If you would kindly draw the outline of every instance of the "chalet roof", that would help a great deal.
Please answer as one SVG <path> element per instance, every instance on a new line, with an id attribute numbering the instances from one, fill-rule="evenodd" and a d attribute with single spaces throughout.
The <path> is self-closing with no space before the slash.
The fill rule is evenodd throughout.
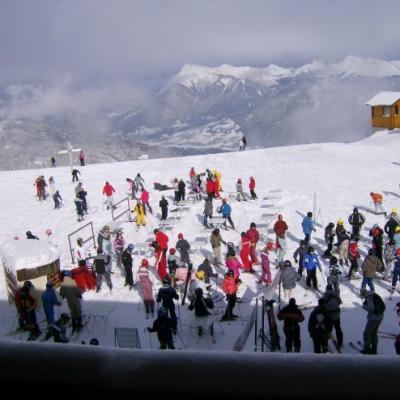
<path id="1" fill-rule="evenodd" d="M 382 91 L 377 94 L 368 101 L 367 100 L 366 105 L 371 106 L 379 106 L 377 105 L 385 106 L 389 106 L 394 104 L 394 103 L 400 99 L 400 92 L 396 92 Z"/>

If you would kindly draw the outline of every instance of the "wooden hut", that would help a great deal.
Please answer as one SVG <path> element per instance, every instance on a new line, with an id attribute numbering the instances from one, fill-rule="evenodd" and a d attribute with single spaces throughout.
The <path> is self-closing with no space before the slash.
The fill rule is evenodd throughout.
<path id="1" fill-rule="evenodd" d="M 371 106 L 371 123 L 372 127 L 391 129 L 400 128 L 400 92 L 392 92 L 384 91 L 377 94 L 366 103 L 366 105 Z"/>

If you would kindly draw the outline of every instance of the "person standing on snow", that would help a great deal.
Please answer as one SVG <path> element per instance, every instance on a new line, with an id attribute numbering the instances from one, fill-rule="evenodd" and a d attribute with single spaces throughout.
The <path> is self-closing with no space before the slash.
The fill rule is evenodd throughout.
<path id="1" fill-rule="evenodd" d="M 62 198 L 58 190 L 56 190 L 53 196 L 54 205 L 54 209 L 59 209 L 61 204 L 60 202 L 62 202 Z"/>
<path id="2" fill-rule="evenodd" d="M 236 185 L 237 197 L 237 201 L 241 201 L 241 197 L 243 201 L 247 201 L 246 197 L 243 191 L 243 186 L 241 178 L 238 178 Z"/>
<path id="3" fill-rule="evenodd" d="M 163 287 L 159 289 L 156 301 L 158 303 L 162 302 L 162 306 L 167 309 L 172 320 L 174 324 L 173 327 L 176 331 L 177 327 L 177 321 L 178 319 L 176 315 L 174 299 L 177 300 L 179 299 L 179 296 L 174 288 L 170 286 L 170 281 L 169 277 L 163 278 Z"/>
<path id="4" fill-rule="evenodd" d="M 210 242 L 213 250 L 214 258 L 214 263 L 222 265 L 221 248 L 221 243 L 225 244 L 226 246 L 226 242 L 221 237 L 219 229 L 214 229 L 210 237 Z"/>
<path id="5" fill-rule="evenodd" d="M 385 270 L 383 279 L 386 281 L 390 281 L 391 272 L 392 272 L 395 260 L 396 260 L 397 251 L 395 247 L 395 242 L 394 240 L 390 240 L 385 244 L 384 254 Z"/>
<path id="6" fill-rule="evenodd" d="M 169 239 L 167 235 L 159 229 L 154 229 L 155 241 L 155 249 L 156 263 L 155 268 L 156 266 L 161 282 L 167 275 L 166 270 L 167 266 L 166 255 L 168 249 L 168 245 Z"/>
<path id="7" fill-rule="evenodd" d="M 232 210 L 230 205 L 226 202 L 226 199 L 222 199 L 222 204 L 218 212 L 221 214 L 224 219 L 228 220 L 233 230 L 234 229 L 235 231 L 235 227 L 233 222 L 231 218 L 231 214 Z M 226 221 L 225 224 L 226 226 Z"/>
<path id="8" fill-rule="evenodd" d="M 185 263 L 189 264 L 191 262 L 190 259 L 189 253 L 190 249 L 190 245 L 188 241 L 184 238 L 182 233 L 178 233 L 178 240 L 175 246 L 175 247 L 179 252 L 180 253 L 181 263 Z"/>
<path id="9" fill-rule="evenodd" d="M 121 270 L 122 264 L 122 255 L 124 248 L 125 244 L 125 240 L 124 238 L 121 230 L 118 230 L 114 233 L 116 233 L 115 237 L 112 243 L 113 249 L 116 256 L 116 260 L 117 268 Z"/>
<path id="10" fill-rule="evenodd" d="M 75 169 L 73 169 L 72 172 L 72 182 L 77 181 L 79 181 L 78 174 L 80 175 L 81 174 L 79 170 Z"/>
<path id="11" fill-rule="evenodd" d="M 165 349 L 175 349 L 172 334 L 177 332 L 174 327 L 174 323 L 171 318 L 168 317 L 168 311 L 165 307 L 161 307 L 158 311 L 158 315 L 157 319 L 153 323 L 153 327 L 149 327 L 146 329 L 150 332 L 157 332 L 158 339 L 160 343 L 160 349 L 164 350 Z"/>
<path id="12" fill-rule="evenodd" d="M 257 282 L 260 284 L 266 283 L 268 287 L 269 286 L 271 285 L 272 281 L 270 268 L 269 251 L 269 249 L 267 243 L 261 253 L 261 265 L 262 271 L 260 280 Z"/>
<path id="13" fill-rule="evenodd" d="M 179 197 L 179 201 L 185 200 L 185 189 L 186 185 L 183 180 L 184 179 L 180 179 L 178 183 Z"/>
<path id="14" fill-rule="evenodd" d="M 372 199 L 375 209 L 375 215 L 384 214 L 385 218 L 387 216 L 386 212 L 383 208 L 382 204 L 383 200 L 383 198 L 381 194 L 376 192 L 371 192 L 370 195 Z M 378 211 L 379 209 L 379 213 Z"/>
<path id="15" fill-rule="evenodd" d="M 299 245 L 299 246 L 294 253 L 293 256 L 295 263 L 299 265 L 298 270 L 298 281 L 301 279 L 304 268 L 304 258 L 308 251 L 308 245 L 304 240 L 300 240 Z M 299 260 L 297 259 L 299 256 Z"/>
<path id="16" fill-rule="evenodd" d="M 400 249 L 397 249 L 395 254 L 394 265 L 392 271 L 392 283 L 391 294 L 392 292 L 393 294 L 396 289 L 397 282 L 400 280 Z M 390 270 L 389 266 L 387 266 L 388 270 Z"/>
<path id="17" fill-rule="evenodd" d="M 234 320 L 239 317 L 232 312 L 235 306 L 237 301 L 238 281 L 234 276 L 234 272 L 232 270 L 228 270 L 228 271 L 225 275 L 222 287 L 223 290 L 226 295 L 227 307 L 221 321 L 229 321 Z"/>
<path id="18" fill-rule="evenodd" d="M 363 277 L 361 286 L 361 290 L 365 289 L 367 284 L 372 292 L 374 290 L 374 285 L 373 280 L 375 277 L 377 271 L 381 273 L 384 269 L 383 262 L 377 257 L 374 249 L 370 249 L 367 256 L 364 260 L 362 267 Z"/>
<path id="19" fill-rule="evenodd" d="M 104 188 L 103 186 L 103 195 L 107 196 L 106 197 L 106 200 L 107 210 L 114 206 L 113 192 L 114 194 L 115 192 L 115 190 L 111 184 L 110 185 L 108 181 L 105 184 Z"/>
<path id="20" fill-rule="evenodd" d="M 159 207 L 161 208 L 161 220 L 166 220 L 168 217 L 168 208 L 169 204 L 165 197 L 166 196 L 162 196 L 162 197 L 159 203 Z"/>
<path id="21" fill-rule="evenodd" d="M 400 226 L 400 221 L 399 217 L 397 213 L 397 209 L 393 208 L 384 227 L 384 232 L 389 236 L 389 240 L 393 240 L 396 230 L 397 227 Z"/>
<path id="22" fill-rule="evenodd" d="M 129 290 L 133 289 L 134 284 L 132 272 L 133 261 L 132 256 L 132 252 L 134 248 L 134 244 L 129 244 L 123 251 L 121 255 L 121 261 L 125 271 L 125 282 L 124 286 L 129 286 Z"/>
<path id="23" fill-rule="evenodd" d="M 301 347 L 301 343 L 300 328 L 299 323 L 304 322 L 304 315 L 298 307 L 294 298 L 290 298 L 288 305 L 279 311 L 277 318 L 284 321 L 284 328 L 283 328 L 286 339 L 285 343 L 286 349 L 288 353 L 293 351 L 293 346 L 295 352 L 299 354 Z"/>
<path id="24" fill-rule="evenodd" d="M 325 258 L 330 258 L 332 254 L 331 254 L 333 246 L 334 238 L 335 234 L 333 230 L 334 230 L 334 223 L 330 222 L 325 228 L 324 237 L 326 243 L 328 247 L 327 248 L 324 253 L 322 257 Z"/>
<path id="25" fill-rule="evenodd" d="M 332 285 L 328 284 L 325 292 L 322 298 L 325 300 L 325 305 L 328 312 L 331 323 L 329 326 L 329 335 L 332 335 L 333 328 L 335 328 L 337 343 L 339 350 L 343 345 L 343 332 L 341 328 L 341 324 L 340 315 L 341 311 L 340 309 L 340 305 L 342 301 L 338 292 L 334 290 Z"/>
<path id="26" fill-rule="evenodd" d="M 250 255 L 252 263 L 257 265 L 259 262 L 257 256 L 257 246 L 259 239 L 259 233 L 257 229 L 256 224 L 252 222 L 249 229 L 246 233 L 251 245 L 250 248 Z"/>
<path id="27" fill-rule="evenodd" d="M 328 349 L 328 342 L 330 330 L 331 322 L 328 311 L 326 307 L 325 299 L 321 298 L 318 301 L 318 306 L 311 312 L 308 323 L 308 328 L 311 339 L 312 337 L 314 348 L 314 353 L 327 353 Z"/>
<path id="28" fill-rule="evenodd" d="M 312 282 L 314 289 L 318 290 L 318 285 L 316 273 L 317 269 L 318 268 L 322 274 L 321 264 L 320 266 L 320 264 L 317 255 L 314 254 L 314 248 L 309 246 L 307 254 L 304 257 L 304 267 L 306 268 L 307 274 L 306 282 L 307 290 L 311 288 L 311 282 Z"/>
<path id="29" fill-rule="evenodd" d="M 60 306 L 62 303 L 58 300 L 57 295 L 53 287 L 53 282 L 49 281 L 46 284 L 46 288 L 41 297 L 43 306 L 43 310 L 45 314 L 48 328 L 46 335 L 46 340 L 53 336 L 52 327 L 54 323 L 54 306 L 56 305 Z"/>
<path id="30" fill-rule="evenodd" d="M 87 193 L 84 189 L 81 182 L 80 182 L 75 189 L 76 196 L 80 198 L 83 202 L 84 213 L 87 214 L 88 214 L 88 210 L 87 199 L 86 200 Z"/>
<path id="31" fill-rule="evenodd" d="M 278 263 L 280 266 L 283 262 L 283 259 L 286 252 L 286 239 L 285 234 L 288 229 L 288 225 L 286 223 L 283 219 L 283 217 L 280 213 L 278 216 L 278 221 L 274 224 L 274 228 L 273 228 L 276 235 L 276 245 L 278 249 L 277 260 L 278 258 Z"/>
<path id="32" fill-rule="evenodd" d="M 251 244 L 250 240 L 248 236 L 245 232 L 241 232 L 241 247 L 240 256 L 244 267 L 246 272 L 250 272 L 251 273 L 255 271 L 252 268 L 252 261 L 250 257 L 250 252 Z"/>
<path id="33" fill-rule="evenodd" d="M 147 259 L 142 259 L 141 264 L 138 270 L 137 275 L 137 280 L 140 282 L 141 294 L 145 308 L 146 315 L 146 319 L 149 319 L 150 311 L 154 319 L 154 307 L 155 303 L 153 295 L 153 283 L 150 277 L 149 268 L 149 264 Z"/>
<path id="34" fill-rule="evenodd" d="M 103 254 L 102 248 L 99 247 L 97 250 L 97 254 L 94 258 L 93 265 L 93 269 L 96 275 L 96 293 L 100 291 L 102 285 L 103 275 L 111 292 L 112 290 L 112 283 L 110 274 L 106 268 L 110 261 L 110 256 Z"/>
<path id="35" fill-rule="evenodd" d="M 255 187 L 256 185 L 254 177 L 251 176 L 250 178 L 249 185 L 250 194 L 251 196 L 251 200 L 256 200 L 258 199 L 256 194 L 255 191 Z"/>
<path id="36" fill-rule="evenodd" d="M 133 211 L 134 212 L 136 216 L 136 220 L 137 230 L 139 230 L 140 226 L 141 225 L 146 226 L 146 222 L 145 211 L 144 207 L 140 200 L 137 200 L 137 203 Z"/>
<path id="37" fill-rule="evenodd" d="M 285 302 L 289 300 L 291 298 L 292 294 L 292 290 L 296 287 L 297 277 L 297 271 L 292 266 L 290 261 L 286 259 L 283 263 L 283 268 L 281 271 L 281 276 L 280 278 L 284 292 L 284 300 Z"/>
<path id="38" fill-rule="evenodd" d="M 140 190 L 139 189 L 139 187 L 142 191 L 144 188 L 143 183 L 145 182 L 143 178 L 141 177 L 140 173 L 137 173 L 136 178 L 135 176 L 135 181 L 136 191 Z"/>
<path id="39" fill-rule="evenodd" d="M 205 201 L 204 209 L 203 216 L 204 214 L 203 222 L 206 227 L 208 227 L 208 218 L 212 218 L 213 216 L 213 206 L 212 199 L 207 198 Z"/>
<path id="40" fill-rule="evenodd" d="M 140 199 L 143 205 L 144 209 L 146 209 L 146 205 L 151 214 L 153 214 L 152 208 L 151 207 L 149 203 L 149 192 L 148 192 L 143 188 L 142 192 L 141 197 Z"/>
<path id="41" fill-rule="evenodd" d="M 313 212 L 308 212 L 306 218 L 305 216 L 302 222 L 302 226 L 305 237 L 304 240 L 305 244 L 307 245 L 309 244 L 312 232 L 313 230 L 315 233 L 316 229 L 314 227 L 314 223 L 312 219 L 313 214 L 311 213 Z"/>
<path id="42" fill-rule="evenodd" d="M 85 155 L 83 150 L 81 150 L 79 156 L 80 164 L 81 166 L 85 166 Z"/>
<path id="43" fill-rule="evenodd" d="M 83 200 L 76 196 L 74 200 L 75 205 L 78 219 L 76 220 L 79 222 L 83 221 L 84 219 L 84 215 Z"/>
<path id="44" fill-rule="evenodd" d="M 348 277 L 347 275 L 348 280 L 355 278 L 355 274 L 358 270 L 358 258 L 360 257 L 358 249 L 357 242 L 354 238 L 351 238 L 349 245 L 349 252 L 350 268 L 348 272 Z"/>
<path id="45" fill-rule="evenodd" d="M 353 209 L 353 213 L 349 216 L 348 221 L 351 226 L 352 224 L 352 236 L 358 240 L 360 239 L 360 233 L 362 226 L 365 222 L 365 218 L 363 214 L 359 213 L 357 206 Z"/>
<path id="46" fill-rule="evenodd" d="M 378 224 L 374 224 L 372 228 L 369 232 L 369 236 L 372 237 L 372 247 L 375 251 L 376 256 L 382 261 L 383 261 L 383 231 L 379 226 Z"/>
<path id="47" fill-rule="evenodd" d="M 79 332 L 83 326 L 82 323 L 82 311 L 81 304 L 82 294 L 75 281 L 72 277 L 72 273 L 69 271 L 65 271 L 62 283 L 60 289 L 60 296 L 66 299 L 68 307 L 70 312 L 72 323 L 72 334 L 76 331 Z"/>

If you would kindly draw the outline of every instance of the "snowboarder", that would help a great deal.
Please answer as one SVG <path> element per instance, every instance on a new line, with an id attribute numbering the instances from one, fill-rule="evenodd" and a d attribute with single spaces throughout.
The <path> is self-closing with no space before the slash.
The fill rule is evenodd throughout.
<path id="1" fill-rule="evenodd" d="M 80 165 L 83 166 L 85 166 L 85 155 L 83 150 L 81 150 L 79 154 Z"/>
<path id="2" fill-rule="evenodd" d="M 80 175 L 81 174 L 79 170 L 75 169 L 73 169 L 72 172 L 72 182 L 77 181 L 79 181 L 78 174 Z"/>
<path id="3" fill-rule="evenodd" d="M 161 208 L 161 220 L 166 220 L 168 217 L 168 208 L 169 204 L 165 197 L 166 196 L 162 196 L 162 197 L 159 203 L 159 207 Z"/>
<path id="4" fill-rule="evenodd" d="M 170 286 L 170 278 L 166 276 L 163 280 L 163 287 L 159 289 L 156 300 L 158 303 L 162 302 L 162 306 L 169 311 L 170 318 L 172 319 L 174 329 L 178 328 L 177 327 L 177 321 L 178 319 L 176 315 L 174 299 L 179 301 L 179 296 L 174 288 Z"/>
<path id="5" fill-rule="evenodd" d="M 72 323 L 72 333 L 80 331 L 83 327 L 82 322 L 82 312 L 81 303 L 82 295 L 80 290 L 74 280 L 70 271 L 65 271 L 63 280 L 61 284 L 60 291 L 60 295 L 62 298 L 66 298 L 68 307 L 70 312 Z"/>
<path id="6" fill-rule="evenodd" d="M 221 248 L 221 243 L 225 244 L 226 246 L 226 242 L 221 237 L 219 229 L 214 229 L 210 237 L 210 242 L 213 250 L 214 258 L 214 264 L 218 264 L 222 265 Z"/>
<path id="7" fill-rule="evenodd" d="M 228 220 L 233 230 L 234 229 L 235 231 L 235 227 L 233 222 L 231 218 L 231 214 L 232 210 L 230 205 L 226 202 L 226 199 L 222 199 L 222 204 L 218 212 L 218 213 L 222 214 L 222 217 L 227 220 Z M 226 220 L 225 222 L 225 227 L 226 225 Z"/>
<path id="8" fill-rule="evenodd" d="M 319 262 L 318 258 L 316 254 L 314 254 L 314 248 L 310 246 L 307 253 L 305 254 L 304 259 L 304 266 L 307 272 L 306 285 L 309 290 L 311 287 L 311 281 L 313 285 L 314 289 L 318 290 L 318 285 L 316 273 L 317 268 L 318 268 L 322 274 L 322 271 L 321 266 Z"/>
<path id="9" fill-rule="evenodd" d="M 301 343 L 300 328 L 299 323 L 304 322 L 304 315 L 298 307 L 294 298 L 290 298 L 288 305 L 279 311 L 277 318 L 284 321 L 284 326 L 283 328 L 286 339 L 285 344 L 287 352 L 292 352 L 294 347 L 294 351 L 299 354 L 301 347 Z"/>
<path id="10" fill-rule="evenodd" d="M 241 178 L 238 178 L 236 185 L 237 197 L 237 201 L 241 201 L 241 197 L 243 201 L 247 201 L 246 197 L 243 191 L 243 187 Z"/>
<path id="11" fill-rule="evenodd" d="M 308 245 L 310 241 L 312 231 L 314 231 L 315 233 L 316 229 L 314 227 L 314 223 L 312 219 L 313 214 L 311 213 L 313 212 L 308 212 L 306 218 L 305 216 L 302 222 L 302 226 L 305 237 L 304 240 L 305 244 Z"/>
<path id="12" fill-rule="evenodd" d="M 395 231 L 398 226 L 400 226 L 400 221 L 399 217 L 397 213 L 397 209 L 393 208 L 384 227 L 384 232 L 389 236 L 389 240 L 393 240 L 394 238 Z"/>
<path id="13" fill-rule="evenodd" d="M 333 231 L 334 225 L 335 224 L 331 222 L 325 227 L 324 238 L 326 243 L 328 247 L 327 248 L 324 253 L 322 257 L 324 258 L 328 258 L 331 257 L 332 247 L 333 249 L 333 243 L 335 234 Z"/>
<path id="14" fill-rule="evenodd" d="M 261 284 L 266 283 L 268 287 L 269 286 L 271 285 L 272 281 L 270 268 L 269 251 L 267 245 L 267 243 L 261 253 L 261 277 L 258 283 Z"/>
<path id="15" fill-rule="evenodd" d="M 249 191 L 250 189 L 251 200 L 257 200 L 257 196 L 254 189 L 255 189 L 256 184 L 255 180 L 253 176 L 251 176 L 249 182 Z"/>
<path id="16" fill-rule="evenodd" d="M 227 321 L 234 320 L 239 317 L 232 312 L 236 304 L 237 299 L 238 281 L 235 279 L 233 270 L 229 270 L 225 275 L 222 287 L 223 290 L 226 295 L 227 303 L 227 307 L 221 321 Z"/>
<path id="17" fill-rule="evenodd" d="M 325 299 L 321 298 L 318 301 L 318 306 L 311 312 L 308 323 L 308 327 L 309 333 L 313 341 L 314 349 L 314 353 L 326 353 L 328 350 L 328 343 L 330 328 L 331 323 L 328 311 L 326 305 Z"/>
<path id="18" fill-rule="evenodd" d="M 352 224 L 352 235 L 355 239 L 359 240 L 360 238 L 360 233 L 362 226 L 365 222 L 365 218 L 363 214 L 359 213 L 358 209 L 359 208 L 355 207 L 352 214 L 348 217 L 348 221 L 351 226 Z"/>
<path id="19" fill-rule="evenodd" d="M 176 329 L 174 323 L 171 318 L 168 317 L 168 311 L 165 307 L 161 307 L 158 311 L 158 315 L 157 319 L 153 323 L 153 327 L 149 327 L 146 329 L 150 332 L 157 332 L 158 339 L 160 343 L 160 349 L 175 349 L 172 334 L 176 334 Z"/>
<path id="20" fill-rule="evenodd" d="M 129 244 L 123 251 L 121 255 L 121 261 L 124 268 L 125 274 L 125 282 L 124 286 L 129 286 L 129 290 L 132 290 L 134 284 L 132 272 L 132 267 L 133 263 L 132 254 L 134 248 L 134 244 Z"/>
<path id="21" fill-rule="evenodd" d="M 97 254 L 94 258 L 93 269 L 96 274 L 96 293 L 100 291 L 102 285 L 103 275 L 110 290 L 112 292 L 112 283 L 111 279 L 110 274 L 107 270 L 106 266 L 110 263 L 110 256 L 103 253 L 102 247 L 97 249 Z"/>
<path id="22" fill-rule="evenodd" d="M 105 184 L 104 188 L 103 186 L 103 196 L 104 194 L 106 198 L 105 202 L 107 207 L 107 210 L 114 206 L 113 192 L 114 194 L 115 192 L 115 190 L 111 184 L 110 185 L 108 181 Z"/>
<path id="23" fill-rule="evenodd" d="M 377 354 L 378 338 L 378 330 L 381 323 L 384 317 L 385 308 L 385 304 L 380 296 L 373 291 L 367 291 L 364 289 L 361 294 L 364 299 L 362 307 L 368 312 L 367 317 L 367 323 L 364 330 L 363 334 L 364 344 L 364 348 L 362 351 L 363 354 Z"/>
<path id="24" fill-rule="evenodd" d="M 146 319 L 148 319 L 151 313 L 154 319 L 154 307 L 155 303 L 153 295 L 153 283 L 150 277 L 149 268 L 149 264 L 147 259 L 142 259 L 141 264 L 138 270 L 137 274 L 137 278 L 140 283 L 142 297 L 145 308 L 146 315 Z"/>
<path id="25" fill-rule="evenodd" d="M 291 263 L 288 259 L 283 262 L 283 268 L 281 271 L 281 275 L 280 279 L 282 284 L 282 286 L 284 293 L 284 301 L 286 302 L 291 298 L 292 294 L 292 290 L 296 287 L 297 276 L 297 271 L 293 268 Z"/>
<path id="26" fill-rule="evenodd" d="M 190 246 L 189 242 L 185 239 L 184 238 L 182 233 L 178 233 L 178 240 L 175 246 L 175 248 L 179 251 L 181 260 L 180 259 L 181 263 L 190 263 L 190 255 L 189 257 Z"/>
<path id="27" fill-rule="evenodd" d="M 326 290 L 323 296 L 330 320 L 329 329 L 329 335 L 331 336 L 333 328 L 335 328 L 337 342 L 337 346 L 339 350 L 343 347 L 343 333 L 341 327 L 340 312 L 341 314 L 340 305 L 342 301 L 338 292 L 334 289 L 332 285 L 328 284 L 326 287 Z"/>

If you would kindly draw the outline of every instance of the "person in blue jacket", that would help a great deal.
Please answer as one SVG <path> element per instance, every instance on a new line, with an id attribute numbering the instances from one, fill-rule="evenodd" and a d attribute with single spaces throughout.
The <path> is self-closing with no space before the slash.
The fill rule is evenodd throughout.
<path id="1" fill-rule="evenodd" d="M 53 336 L 53 332 L 52 327 L 54 323 L 54 306 L 56 305 L 60 306 L 61 302 L 58 299 L 55 291 L 53 287 L 53 283 L 49 280 L 46 284 L 46 290 L 43 292 L 42 297 L 43 308 L 46 318 L 48 326 L 48 330 L 46 334 L 46 340 Z"/>
<path id="2" fill-rule="evenodd" d="M 307 246 L 310 241 L 312 231 L 316 231 L 316 229 L 314 227 L 314 223 L 312 219 L 313 214 L 311 213 L 313 212 L 308 212 L 306 217 L 303 218 L 302 225 L 303 231 L 305 235 L 305 239 L 304 240 Z"/>
<path id="3" fill-rule="evenodd" d="M 319 262 L 318 258 L 316 254 L 314 254 L 314 248 L 310 246 L 307 253 L 304 257 L 304 266 L 307 272 L 306 283 L 307 289 L 311 288 L 311 282 L 312 282 L 314 289 L 318 289 L 318 285 L 316 273 L 317 268 L 322 272 L 321 266 Z"/>
<path id="4" fill-rule="evenodd" d="M 226 202 L 226 199 L 222 199 L 222 206 L 220 207 L 218 212 L 222 214 L 222 217 L 228 220 L 233 230 L 235 228 L 234 224 L 231 218 L 231 214 L 232 210 L 230 205 Z"/>

